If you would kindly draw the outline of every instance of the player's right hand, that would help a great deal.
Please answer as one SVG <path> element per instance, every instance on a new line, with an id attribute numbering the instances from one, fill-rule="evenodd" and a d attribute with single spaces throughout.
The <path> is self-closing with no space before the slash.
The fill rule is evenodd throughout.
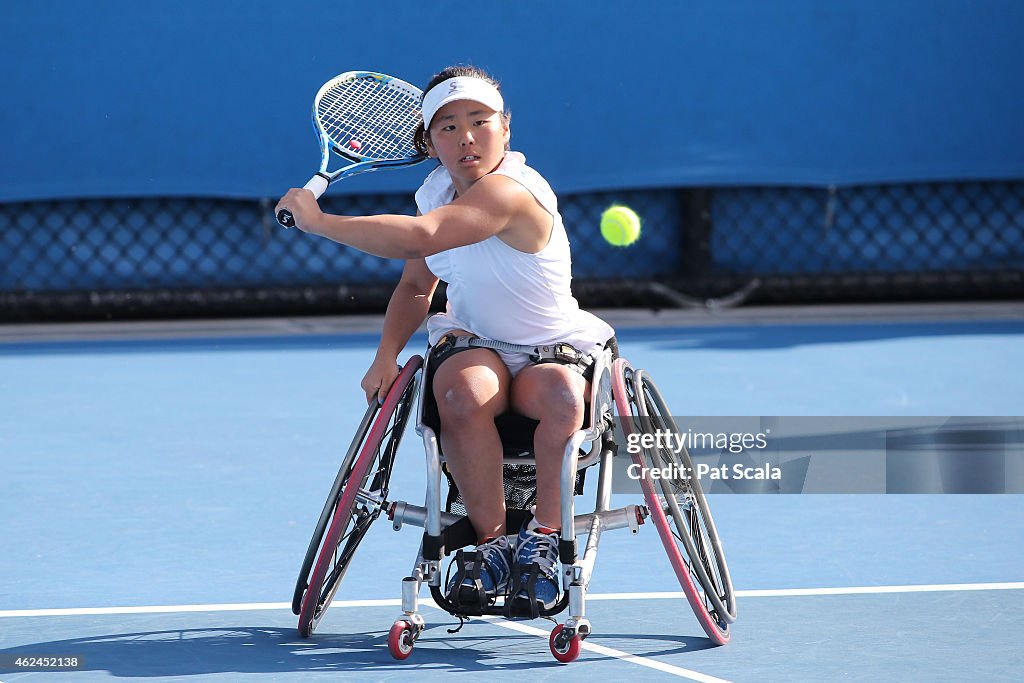
<path id="1" fill-rule="evenodd" d="M 391 386 L 398 376 L 400 369 L 397 363 L 397 359 L 376 357 L 361 381 L 361 386 L 365 393 L 368 404 L 375 399 L 379 404 L 383 402 Z"/>
<path id="2" fill-rule="evenodd" d="M 292 215 L 295 222 L 295 227 L 304 232 L 313 232 L 315 223 L 323 215 L 316 198 L 310 190 L 302 188 L 291 188 L 280 200 L 274 210 L 275 216 L 283 209 L 287 209 Z"/>

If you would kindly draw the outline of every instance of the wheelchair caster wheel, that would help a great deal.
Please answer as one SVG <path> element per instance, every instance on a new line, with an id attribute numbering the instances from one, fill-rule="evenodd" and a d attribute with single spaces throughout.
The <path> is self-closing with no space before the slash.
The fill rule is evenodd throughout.
<path id="1" fill-rule="evenodd" d="M 389 632 L 388 639 L 388 648 L 390 653 L 395 659 L 402 660 L 408 658 L 412 651 L 416 636 L 414 628 L 412 624 L 403 620 L 399 620 L 394 623 Z"/>
<path id="2" fill-rule="evenodd" d="M 552 631 L 549 640 L 550 648 L 553 655 L 557 660 L 563 663 L 568 663 L 574 661 L 579 655 L 581 647 L 581 639 L 579 635 L 574 633 L 570 636 L 565 632 L 564 625 L 559 624 Z"/>

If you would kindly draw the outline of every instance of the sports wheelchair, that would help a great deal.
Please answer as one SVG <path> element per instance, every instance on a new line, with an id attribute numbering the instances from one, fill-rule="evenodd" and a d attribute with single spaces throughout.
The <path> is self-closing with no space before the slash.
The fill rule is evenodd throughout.
<path id="1" fill-rule="evenodd" d="M 566 443 L 561 475 L 560 599 L 552 609 L 528 615 L 511 614 L 500 597 L 494 605 L 458 605 L 444 596 L 444 558 L 477 541 L 454 483 L 447 474 L 430 383 L 431 371 L 417 354 L 407 361 L 382 403 L 371 402 L 345 455 L 305 555 L 291 603 L 301 637 L 310 637 L 324 616 L 371 524 L 384 513 L 397 531 L 407 525 L 425 529 L 412 573 L 402 583 L 402 612 L 389 630 L 388 649 L 396 659 L 407 659 L 426 624 L 418 608 L 419 592 L 426 583 L 437 606 L 460 618 L 487 614 L 511 617 L 550 617 L 568 608 L 568 618 L 553 628 L 549 640 L 552 655 L 561 662 L 572 662 L 579 654 L 582 642 L 592 631 L 586 612 L 586 596 L 602 532 L 627 527 L 635 534 L 647 518 L 653 522 L 686 598 L 706 634 L 715 644 L 727 644 L 736 614 L 735 596 L 721 544 L 704 494 L 697 478 L 639 478 L 645 504 L 610 509 L 613 458 L 622 455 L 616 437 L 644 446 L 630 455 L 639 466 L 677 473 L 695 472 L 688 452 L 665 447 L 661 439 L 639 439 L 642 434 L 679 433 L 663 397 L 649 375 L 620 358 L 613 338 L 594 360 L 586 422 Z M 536 495 L 531 438 L 537 422 L 511 413 L 495 419 L 504 447 L 504 468 L 508 530 L 519 529 Z M 388 499 L 388 487 L 397 452 L 414 407 L 418 403 L 416 430 L 423 440 L 426 459 L 426 493 L 424 506 Z M 588 467 L 598 465 L 596 501 L 592 512 L 576 514 L 573 496 L 583 493 L 582 479 Z M 577 543 L 577 533 L 588 535 L 581 555 Z M 442 476 L 447 480 L 448 495 L 442 499 Z"/>

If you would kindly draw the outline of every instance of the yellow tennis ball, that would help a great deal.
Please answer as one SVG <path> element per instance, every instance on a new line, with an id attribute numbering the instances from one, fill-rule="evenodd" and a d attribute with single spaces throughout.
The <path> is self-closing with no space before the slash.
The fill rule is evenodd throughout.
<path id="1" fill-rule="evenodd" d="M 639 217 L 631 208 L 621 205 L 617 205 L 609 208 L 602 213 L 600 226 L 602 235 L 606 241 L 613 245 L 622 247 L 630 245 L 638 239 L 641 231 L 641 222 Z"/>

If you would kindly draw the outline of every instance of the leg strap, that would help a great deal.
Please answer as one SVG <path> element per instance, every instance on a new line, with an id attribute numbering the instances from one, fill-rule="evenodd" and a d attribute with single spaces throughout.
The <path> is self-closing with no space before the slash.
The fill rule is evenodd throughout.
<path id="1" fill-rule="evenodd" d="M 568 366 L 585 377 L 593 364 L 594 359 L 568 343 L 562 342 L 549 345 L 532 346 L 487 339 L 474 335 L 457 335 L 448 333 L 442 336 L 434 346 L 431 352 L 435 368 L 453 354 L 473 348 L 485 348 L 513 353 L 526 353 L 534 364 L 556 363 Z"/>
<path id="2" fill-rule="evenodd" d="M 472 348 L 470 341 L 479 338 L 475 336 L 463 335 L 456 335 L 448 333 L 441 337 L 431 350 L 432 362 L 432 367 L 436 369 L 445 360 L 455 354 Z"/>
<path id="3" fill-rule="evenodd" d="M 455 583 L 455 589 L 449 598 L 456 607 L 474 612 L 481 611 L 488 606 L 488 600 L 480 579 L 480 574 L 483 563 L 483 554 L 476 551 L 466 551 L 459 549 L 456 554 L 454 561 L 457 568 Z M 468 578 L 471 582 L 472 587 L 463 585 Z"/>
<path id="4" fill-rule="evenodd" d="M 539 611 L 539 604 L 536 597 L 536 584 L 541 572 L 540 567 L 535 561 L 529 564 L 517 564 L 513 570 L 513 578 L 509 592 L 509 597 L 505 603 L 504 614 L 505 618 L 523 618 L 536 619 L 540 616 Z M 518 598 L 519 593 L 525 589 L 528 605 Z"/>

